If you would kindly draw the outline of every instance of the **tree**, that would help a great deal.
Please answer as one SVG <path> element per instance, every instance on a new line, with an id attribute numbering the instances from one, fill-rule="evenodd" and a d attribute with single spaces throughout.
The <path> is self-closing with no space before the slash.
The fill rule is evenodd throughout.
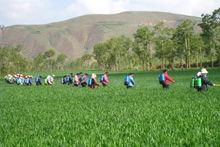
<path id="1" fill-rule="evenodd" d="M 66 58 L 67 58 L 65 54 L 62 53 L 58 55 L 56 61 L 56 65 L 58 68 L 59 69 L 63 68 Z"/>
<path id="2" fill-rule="evenodd" d="M 123 68 L 127 66 L 128 60 L 129 49 L 131 49 L 132 43 L 132 42 L 130 39 L 123 36 L 118 37 L 112 38 L 103 43 L 98 44 L 94 46 L 94 57 L 97 61 L 98 65 L 103 69 L 109 69 L 118 70 Z"/>
<path id="3" fill-rule="evenodd" d="M 0 41 L 0 45 L 4 45 L 4 36 L 6 29 L 7 28 L 3 25 L 0 25 L 1 35 Z"/>
<path id="4" fill-rule="evenodd" d="M 111 69 L 113 69 L 117 70 L 126 68 L 126 66 L 129 61 L 128 54 L 129 56 L 129 49 L 131 49 L 132 43 L 132 41 L 128 38 L 124 36 L 120 36 L 120 37 L 113 38 L 108 41 L 111 52 L 110 55 L 111 66 L 112 65 Z"/>
<path id="5" fill-rule="evenodd" d="M 150 49 L 152 42 L 154 33 L 146 26 L 145 26 L 143 27 L 138 28 L 137 32 L 136 33 L 135 35 L 134 33 L 134 45 L 133 50 L 138 56 L 141 61 L 142 65 L 142 69 L 146 69 L 146 66 L 148 70 L 150 69 L 150 65 L 151 55 L 152 53 Z"/>
<path id="6" fill-rule="evenodd" d="M 98 67 L 102 69 L 106 68 L 110 68 L 108 67 L 110 66 L 108 62 L 109 60 L 109 52 L 110 54 L 109 48 L 107 43 L 98 43 L 100 44 L 96 44 L 94 47 L 93 51 L 94 57 L 97 61 L 98 65 Z"/>
<path id="7" fill-rule="evenodd" d="M 218 64 L 220 67 L 220 8 L 219 8 L 215 10 L 214 10 L 212 14 L 211 19 L 213 20 L 212 23 L 214 29 L 213 38 L 214 47 L 217 55 Z"/>
<path id="8" fill-rule="evenodd" d="M 215 28 L 215 33 L 214 31 L 213 38 L 214 42 L 217 55 L 218 62 L 218 66 L 220 66 L 220 26 L 219 26 Z"/>
<path id="9" fill-rule="evenodd" d="M 212 68 L 213 66 L 214 68 L 214 60 L 216 59 L 216 55 L 217 56 L 219 64 L 220 67 L 220 61 L 219 52 L 220 54 L 219 47 L 220 49 L 219 45 L 218 40 L 220 36 L 219 34 L 220 20 L 220 8 L 215 10 L 214 10 L 212 14 L 202 14 L 202 23 L 198 25 L 202 28 L 202 33 L 201 35 L 205 43 L 205 47 L 207 55 L 210 57 L 211 61 Z"/>
<path id="10" fill-rule="evenodd" d="M 54 61 L 53 57 L 55 56 L 55 50 L 54 49 L 50 49 L 48 50 L 44 53 L 44 55 L 45 61 L 47 65 L 47 69 L 51 69 L 52 72 L 53 69 L 53 65 Z"/>
<path id="11" fill-rule="evenodd" d="M 165 64 L 166 60 L 168 61 L 171 68 L 173 68 L 173 64 L 175 56 L 174 44 L 172 38 L 173 38 L 173 34 L 174 30 L 170 28 L 166 27 L 165 27 L 163 23 L 160 23 L 154 26 L 155 34 L 154 39 L 155 43 L 156 57 L 158 57 L 160 59 L 161 63 L 161 68 L 165 68 Z"/>
<path id="12" fill-rule="evenodd" d="M 44 69 L 45 63 L 44 58 L 45 60 L 43 53 L 40 53 L 34 58 L 33 63 L 34 66 L 32 68 L 33 70 L 38 71 L 42 71 Z"/>
<path id="13" fill-rule="evenodd" d="M 92 65 L 94 62 L 94 56 L 90 54 L 86 54 L 84 55 L 79 59 L 77 61 L 80 65 L 82 68 L 87 68 L 87 69 L 92 67 Z"/>
<path id="14" fill-rule="evenodd" d="M 191 45 L 192 45 L 190 40 L 191 40 L 194 33 L 194 25 L 192 21 L 190 20 L 185 20 L 178 26 L 174 35 L 174 36 L 178 50 L 178 55 L 183 61 L 183 59 L 185 60 L 186 68 L 190 68 L 191 66 L 191 62 L 192 52 Z"/>
<path id="15" fill-rule="evenodd" d="M 9 46 L 5 47 L 0 47 L 0 57 L 1 55 L 0 62 L 0 75 L 9 73 L 12 74 L 18 72 L 26 71 L 28 67 L 28 63 L 26 58 L 24 58 L 21 52 L 22 51 L 22 47 L 20 46 L 12 47 Z"/>
<path id="16" fill-rule="evenodd" d="M 196 67 L 199 68 L 197 67 L 201 67 L 203 66 L 204 52 L 204 44 L 201 36 L 199 35 L 201 34 L 194 34 L 191 39 L 190 41 L 191 43 L 192 55 L 194 58 L 195 60 L 196 58 Z"/>

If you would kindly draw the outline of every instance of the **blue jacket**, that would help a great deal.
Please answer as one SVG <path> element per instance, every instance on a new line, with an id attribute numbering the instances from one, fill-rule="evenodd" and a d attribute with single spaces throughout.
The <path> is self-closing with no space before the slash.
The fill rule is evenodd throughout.
<path id="1" fill-rule="evenodd" d="M 133 87 L 135 83 L 133 77 L 132 76 L 128 76 L 128 86 Z"/>
<path id="2" fill-rule="evenodd" d="M 36 76 L 35 79 L 35 83 L 41 82 L 41 80 L 40 76 Z"/>
<path id="3" fill-rule="evenodd" d="M 29 84 L 29 78 L 25 78 L 24 80 L 24 84 Z"/>

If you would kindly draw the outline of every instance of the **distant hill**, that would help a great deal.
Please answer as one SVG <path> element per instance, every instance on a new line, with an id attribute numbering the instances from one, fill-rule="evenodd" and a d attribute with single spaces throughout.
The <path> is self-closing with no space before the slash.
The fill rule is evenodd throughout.
<path id="1" fill-rule="evenodd" d="M 71 19 L 64 21 L 54 23 L 42 25 L 18 25 L 7 27 L 2 40 L 2 34 L 0 34 L 0 42 L 9 44 L 14 45 L 22 45 L 25 49 L 24 54 L 31 58 L 36 56 L 37 54 L 51 48 L 57 49 L 57 52 L 66 54 L 69 58 L 74 59 L 81 57 L 84 53 L 92 52 L 92 48 L 94 44 L 101 42 L 112 37 L 117 36 L 123 35 L 131 37 L 135 32 L 139 26 L 144 25 L 152 26 L 162 21 L 168 26 L 175 27 L 179 24 L 186 19 L 190 19 L 198 23 L 201 19 L 197 17 L 188 16 L 169 13 L 159 12 L 123 12 L 123 13 L 107 15 L 87 15 Z"/>

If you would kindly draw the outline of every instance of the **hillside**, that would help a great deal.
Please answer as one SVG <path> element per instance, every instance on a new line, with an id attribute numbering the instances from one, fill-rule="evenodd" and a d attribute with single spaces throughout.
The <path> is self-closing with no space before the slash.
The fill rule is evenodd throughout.
<path id="1" fill-rule="evenodd" d="M 2 38 L 2 33 L 0 33 L 0 42 L 3 44 L 18 45 L 22 45 L 25 49 L 24 54 L 31 58 L 36 56 L 37 54 L 46 50 L 50 48 L 55 48 L 58 52 L 66 54 L 69 58 L 74 59 L 81 57 L 84 54 L 88 52 L 92 52 L 92 48 L 95 43 L 101 42 L 111 37 L 123 35 L 130 36 L 135 33 L 136 30 L 139 26 L 144 25 L 152 26 L 162 21 L 167 25 L 171 27 L 175 27 L 185 19 L 190 19 L 196 22 L 200 21 L 200 18 L 188 16 L 169 13 L 159 12 L 125 12 L 123 13 L 107 15 L 88 15 L 75 18 L 60 22 L 42 25 L 18 25 L 7 27 Z"/>

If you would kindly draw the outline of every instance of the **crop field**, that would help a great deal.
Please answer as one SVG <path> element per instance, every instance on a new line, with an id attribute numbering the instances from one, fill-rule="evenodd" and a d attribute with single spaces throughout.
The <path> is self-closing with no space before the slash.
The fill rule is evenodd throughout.
<path id="1" fill-rule="evenodd" d="M 102 87 L 92 90 L 88 88 L 77 88 L 72 86 L 59 84 L 61 80 L 57 77 L 55 80 L 56 84 L 52 86 L 35 86 L 27 87 L 7 84 L 4 80 L 0 80 L 0 146 L 97 146 L 120 146 L 171 145 L 185 145 L 189 146 L 202 145 L 207 145 L 220 146 L 220 87 L 210 87 L 208 91 L 200 93 L 193 89 L 188 88 L 191 78 L 196 72 L 194 69 L 190 71 L 179 71 L 169 72 L 171 77 L 177 82 L 171 85 L 169 90 L 163 90 L 157 81 L 158 72 L 136 72 L 134 77 L 136 84 L 133 89 L 126 89 L 123 84 L 124 73 L 111 73 L 109 76 L 111 84 L 107 87 Z M 209 79 L 218 85 L 220 82 L 220 69 L 209 70 Z"/>

